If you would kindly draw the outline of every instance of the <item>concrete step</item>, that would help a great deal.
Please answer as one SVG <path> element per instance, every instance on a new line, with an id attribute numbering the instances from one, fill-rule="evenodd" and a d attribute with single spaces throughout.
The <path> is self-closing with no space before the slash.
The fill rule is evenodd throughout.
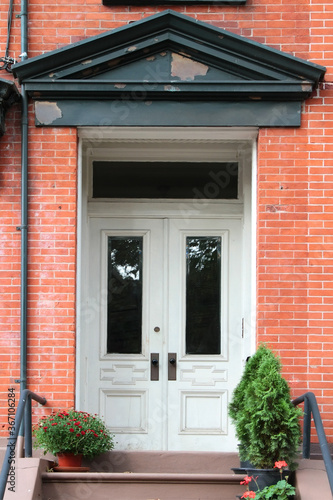
<path id="1" fill-rule="evenodd" d="M 197 473 L 214 474 L 232 474 L 231 467 L 239 467 L 239 457 L 237 453 L 216 452 L 170 451 L 121 451 L 113 450 L 113 451 L 100 455 L 91 461 L 85 460 L 82 465 L 89 466 L 91 471 L 98 472 L 153 473 L 186 473 L 193 474 Z"/>
<path id="2" fill-rule="evenodd" d="M 239 483 L 239 477 L 235 478 L 234 474 L 193 474 L 171 473 L 167 474 L 153 473 L 91 473 L 42 473 L 42 500 L 78 500 L 94 498 L 100 500 L 151 500 L 155 499 L 172 500 L 235 500 L 236 495 L 241 495 L 245 490 Z"/>
<path id="3" fill-rule="evenodd" d="M 333 500 L 325 468 L 324 461 L 316 459 L 302 459 L 296 472 L 296 500 Z"/>
<path id="4" fill-rule="evenodd" d="M 15 494 L 6 490 L 5 500 L 122 500 L 234 500 L 246 490 L 240 485 L 241 475 L 232 474 L 231 467 L 239 467 L 238 455 L 233 453 L 181 452 L 173 452 L 113 451 L 83 465 L 90 467 L 90 472 L 81 473 L 68 472 L 64 473 L 52 471 L 52 457 L 48 460 L 37 458 L 21 458 L 16 460 Z M 333 500 L 330 489 L 323 460 L 301 460 L 296 475 L 297 500 Z"/>
<path id="5" fill-rule="evenodd" d="M 43 472 L 42 477 L 42 500 L 78 500 L 94 498 L 100 500 L 146 500 L 150 499 L 171 500 L 233 500 L 244 492 L 244 487 L 240 485 L 241 476 L 232 474 L 231 468 L 239 465 L 237 454 L 228 453 L 186 452 L 119 452 L 115 451 L 101 456 L 94 461 L 89 463 L 90 471 L 85 473 L 63 472 Z"/>

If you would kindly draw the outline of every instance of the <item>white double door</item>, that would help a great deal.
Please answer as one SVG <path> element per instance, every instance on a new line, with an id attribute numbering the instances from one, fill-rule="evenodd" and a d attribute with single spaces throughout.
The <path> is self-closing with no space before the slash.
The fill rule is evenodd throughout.
<path id="1" fill-rule="evenodd" d="M 101 415 L 115 434 L 118 449 L 159 450 L 235 450 L 235 439 L 228 417 L 228 403 L 241 372 L 242 313 L 241 250 L 242 218 L 185 219 L 181 218 L 90 217 L 88 224 L 89 237 L 86 276 L 86 299 L 81 321 L 84 350 L 82 377 L 85 409 Z"/>

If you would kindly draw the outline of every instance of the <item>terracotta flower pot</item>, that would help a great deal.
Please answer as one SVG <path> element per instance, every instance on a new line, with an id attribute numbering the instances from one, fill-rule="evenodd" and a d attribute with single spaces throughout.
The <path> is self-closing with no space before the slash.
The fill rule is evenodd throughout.
<path id="1" fill-rule="evenodd" d="M 83 455 L 81 454 L 74 455 L 73 453 L 59 453 L 57 454 L 58 462 L 58 466 L 61 467 L 81 467 Z"/>

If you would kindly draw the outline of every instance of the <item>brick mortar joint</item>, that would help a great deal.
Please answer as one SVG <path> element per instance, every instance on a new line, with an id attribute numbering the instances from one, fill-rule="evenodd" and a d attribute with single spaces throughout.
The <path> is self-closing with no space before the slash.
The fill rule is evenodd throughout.
<path id="1" fill-rule="evenodd" d="M 319 87 L 322 91 L 323 90 L 333 89 L 333 81 L 326 81 L 324 82 L 320 82 Z"/>

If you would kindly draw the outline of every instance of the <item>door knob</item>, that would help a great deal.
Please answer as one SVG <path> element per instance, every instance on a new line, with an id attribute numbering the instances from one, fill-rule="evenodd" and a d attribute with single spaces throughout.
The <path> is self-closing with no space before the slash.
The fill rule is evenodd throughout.
<path id="1" fill-rule="evenodd" d="M 152 364 L 155 366 L 159 365 L 158 364 L 158 359 L 154 359 L 156 358 L 152 359 Z"/>
<path id="2" fill-rule="evenodd" d="M 169 363 L 172 365 L 175 365 L 176 361 L 176 359 L 172 357 L 172 358 L 169 359 Z"/>

